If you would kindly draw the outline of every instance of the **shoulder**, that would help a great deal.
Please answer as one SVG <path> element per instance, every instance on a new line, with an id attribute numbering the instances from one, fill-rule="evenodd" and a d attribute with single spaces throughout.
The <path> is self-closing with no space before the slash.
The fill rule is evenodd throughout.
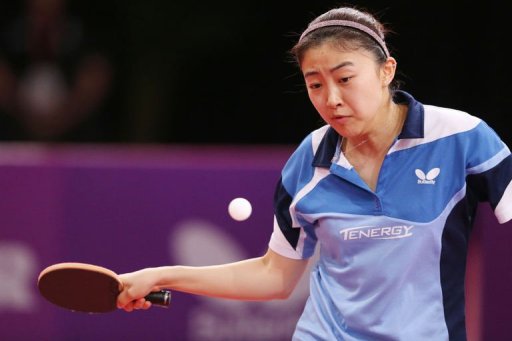
<path id="1" fill-rule="evenodd" d="M 301 142 L 288 159 L 282 171 L 282 180 L 285 185 L 290 188 L 302 181 L 306 181 L 312 177 L 314 173 L 314 160 L 317 152 L 329 131 L 329 126 L 325 125 L 309 133 Z"/>
<path id="2" fill-rule="evenodd" d="M 448 135 L 459 133 L 473 129 L 481 123 L 481 119 L 466 112 L 461 110 L 431 105 L 424 105 L 425 119 L 425 127 L 427 131 L 442 133 Z"/>
<path id="3" fill-rule="evenodd" d="M 457 141 L 457 145 L 464 146 L 468 159 L 472 159 L 475 162 L 481 162 L 495 155 L 501 151 L 506 152 L 508 149 L 494 130 L 483 119 L 460 110 L 453 109 L 429 105 L 425 105 L 425 142 L 444 139 L 454 137 L 451 141 Z M 443 143 L 442 146 L 448 146 Z"/>
<path id="4" fill-rule="evenodd" d="M 408 138 L 420 138 L 425 137 L 427 140 L 440 138 L 471 130 L 479 125 L 483 120 L 464 111 L 435 105 L 427 104 L 419 101 L 410 94 L 404 91 L 395 91 L 393 100 L 398 103 L 402 103 L 408 105 L 408 116 L 405 123 L 403 134 Z"/>
<path id="5" fill-rule="evenodd" d="M 478 117 L 470 114 L 464 111 L 449 108 L 430 105 L 424 105 L 424 123 L 425 141 L 430 141 L 452 136 L 465 136 L 469 137 L 475 134 L 481 136 L 490 134 L 495 136 L 494 132 L 485 121 Z"/>
<path id="6" fill-rule="evenodd" d="M 316 153 L 321 143 L 329 130 L 329 125 L 325 125 L 309 133 L 301 142 L 290 157 L 290 161 L 292 160 L 308 158 L 306 159 L 312 159 Z"/>

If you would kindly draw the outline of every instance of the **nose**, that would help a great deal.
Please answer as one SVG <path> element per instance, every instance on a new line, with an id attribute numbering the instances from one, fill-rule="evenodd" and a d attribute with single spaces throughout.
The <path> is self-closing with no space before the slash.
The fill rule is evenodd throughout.
<path id="1" fill-rule="evenodd" d="M 327 89 L 327 106 L 334 109 L 338 107 L 342 106 L 343 102 L 342 97 L 340 90 L 335 86 L 329 86 Z"/>

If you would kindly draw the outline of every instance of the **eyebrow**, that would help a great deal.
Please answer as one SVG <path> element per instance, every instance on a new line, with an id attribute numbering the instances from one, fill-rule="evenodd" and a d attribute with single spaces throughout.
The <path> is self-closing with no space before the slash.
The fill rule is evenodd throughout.
<path id="1" fill-rule="evenodd" d="M 344 62 L 343 62 L 333 67 L 329 70 L 331 73 L 344 67 L 348 66 L 352 66 L 354 65 L 352 62 L 348 61 Z M 304 78 L 306 78 L 310 76 L 315 75 L 319 73 L 318 71 L 312 70 L 314 71 L 309 71 L 305 73 L 304 74 Z"/>

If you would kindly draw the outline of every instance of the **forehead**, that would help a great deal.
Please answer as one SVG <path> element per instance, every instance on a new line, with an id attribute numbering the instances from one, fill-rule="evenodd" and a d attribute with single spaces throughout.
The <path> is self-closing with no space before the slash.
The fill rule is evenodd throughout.
<path id="1" fill-rule="evenodd" d="M 375 66 L 376 64 L 371 53 L 361 48 L 353 48 L 330 43 L 326 43 L 310 48 L 304 52 L 301 64 L 301 68 L 303 72 L 313 69 L 329 68 L 341 64 L 346 64 L 347 66 L 358 67 L 365 67 L 371 65 Z"/>

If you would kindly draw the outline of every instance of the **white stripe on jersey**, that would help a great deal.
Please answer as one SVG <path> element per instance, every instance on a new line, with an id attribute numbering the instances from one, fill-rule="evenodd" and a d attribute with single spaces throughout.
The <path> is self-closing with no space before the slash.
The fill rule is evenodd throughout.
<path id="1" fill-rule="evenodd" d="M 424 131 L 425 135 L 423 138 L 413 139 L 402 139 L 392 146 L 388 153 L 413 147 L 434 141 L 438 139 L 473 129 L 481 122 L 481 119 L 462 111 L 430 105 L 424 105 Z"/>
<path id="2" fill-rule="evenodd" d="M 302 259 L 302 247 L 304 244 L 303 242 L 299 243 L 296 250 L 291 246 L 289 241 L 287 240 L 279 226 L 276 218 L 274 215 L 274 225 L 272 234 L 268 245 L 273 251 L 285 257 L 293 259 Z M 299 239 L 299 241 L 305 239 L 305 233 L 303 229 L 301 229 Z"/>

